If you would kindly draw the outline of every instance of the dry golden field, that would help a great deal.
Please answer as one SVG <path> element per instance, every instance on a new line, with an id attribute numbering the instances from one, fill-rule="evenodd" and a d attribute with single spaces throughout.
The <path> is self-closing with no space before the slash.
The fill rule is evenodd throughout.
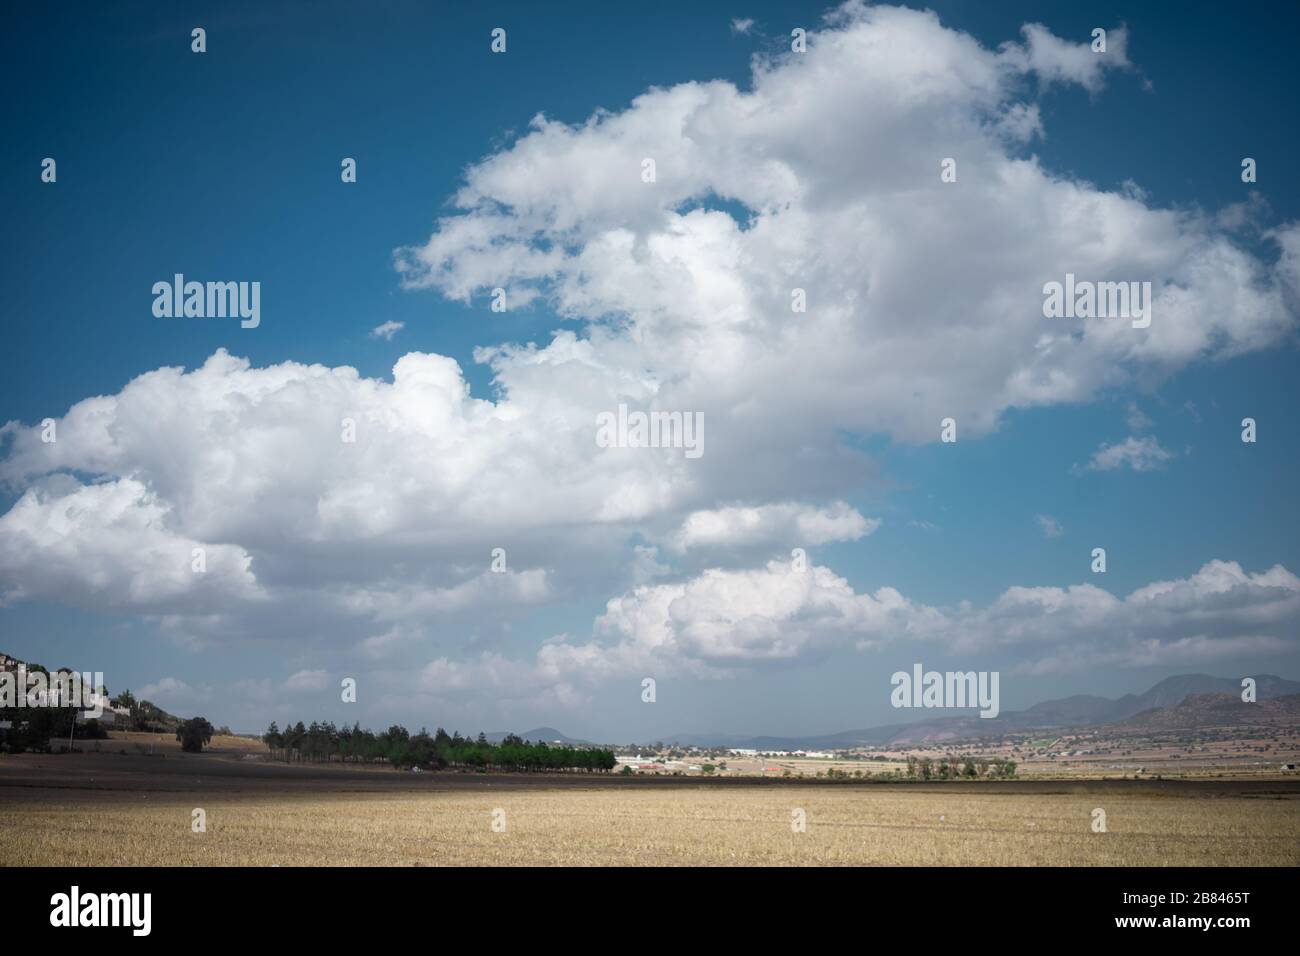
<path id="1" fill-rule="evenodd" d="M 0 865 L 904 865 L 939 866 L 1002 865 L 1297 865 L 1300 861 L 1300 795 L 1178 795 L 1167 792 L 985 791 L 958 784 L 936 787 L 819 785 L 730 788 L 699 786 L 649 787 L 495 788 L 490 780 L 471 789 L 382 792 L 150 791 L 11 788 L 0 795 Z M 191 812 L 197 806 L 207 813 L 207 833 L 191 833 Z M 1092 833 L 1092 810 L 1105 809 L 1108 833 Z M 790 822 L 796 808 L 806 813 L 806 832 L 794 833 Z M 504 832 L 493 832 L 493 810 L 504 810 Z"/>

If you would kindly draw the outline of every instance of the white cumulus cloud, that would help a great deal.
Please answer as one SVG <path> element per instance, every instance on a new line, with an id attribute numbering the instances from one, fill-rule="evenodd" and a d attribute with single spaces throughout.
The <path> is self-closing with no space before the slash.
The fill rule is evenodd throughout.
<path id="1" fill-rule="evenodd" d="M 377 659 L 420 644 L 430 628 L 563 598 L 594 600 L 641 582 L 611 602 L 591 641 L 549 641 L 530 659 L 492 649 L 456 659 L 469 640 L 440 648 L 420 679 L 429 688 L 488 686 L 579 700 L 583 681 L 661 660 L 709 676 L 746 661 L 801 659 L 841 645 L 871 646 L 907 635 L 983 646 L 1020 633 L 1080 640 L 1080 659 L 1103 652 L 1077 620 L 1115 635 L 1112 660 L 1202 655 L 1282 640 L 1274 613 L 1294 607 L 1289 571 L 1242 577 L 1187 616 L 1082 584 L 1062 592 L 1012 589 L 984 612 L 923 607 L 888 587 L 863 594 L 822 566 L 795 578 L 782 566 L 707 570 L 679 582 L 659 558 L 862 539 L 878 525 L 842 501 L 878 477 L 876 464 L 850 436 L 886 436 L 899 444 L 937 441 L 941 418 L 957 418 L 963 442 L 989 433 L 1008 410 L 1084 402 L 1137 381 L 1150 385 L 1186 367 L 1276 346 L 1294 336 L 1300 275 L 1300 228 L 1288 223 L 1260 233 L 1264 255 L 1215 214 L 1155 206 L 1136 184 L 1112 192 L 1045 165 L 1032 151 L 1052 120 L 1036 101 L 1040 88 L 1072 82 L 1095 94 L 1129 63 L 1126 31 L 1111 29 L 1105 55 L 1032 24 L 997 49 L 945 26 L 934 13 L 848 2 L 810 32 L 808 53 L 758 56 L 748 86 L 713 79 L 656 88 L 575 124 L 537 115 L 522 136 L 471 164 L 441 219 L 394 253 L 403 286 L 467 302 L 501 286 L 512 309 L 547 308 L 572 325 L 529 344 L 503 342 L 474 353 L 494 380 L 490 399 L 473 395 L 460 364 L 445 355 L 409 352 L 384 376 L 287 360 L 259 366 L 220 349 L 198 367 L 147 370 L 113 394 L 87 397 L 56 418 L 58 441 L 43 442 L 38 424 L 0 425 L 0 479 L 17 501 L 0 519 L 0 600 L 66 601 L 154 615 L 166 632 L 213 642 L 235 633 L 327 640 Z M 1070 274 L 1085 280 L 1150 280 L 1152 322 L 1044 319 L 1041 288 Z M 702 414 L 709 443 L 697 461 L 672 448 L 599 448 L 595 418 L 620 406 Z M 1099 449 L 1087 468 L 1151 470 L 1171 457 L 1150 434 Z M 486 572 L 491 547 L 509 549 L 510 574 Z M 1263 620 L 1215 609 L 1239 594 Z M 957 181 L 939 179 L 946 158 L 956 160 Z M 194 549 L 206 552 L 206 573 L 190 570 Z M 655 160 L 655 181 L 642 181 L 643 160 Z M 1072 663 L 1045 651 L 1042 667 Z M 808 310 L 791 311 L 800 289 Z"/>
<path id="2" fill-rule="evenodd" d="M 791 547 L 816 545 L 836 541 L 854 541 L 872 533 L 879 527 L 879 520 L 867 518 L 844 502 L 837 502 L 827 507 L 820 508 L 792 503 L 781 503 L 749 507 L 735 506 L 695 511 L 689 514 L 670 539 L 671 546 L 678 552 L 701 548 L 781 544 Z"/>

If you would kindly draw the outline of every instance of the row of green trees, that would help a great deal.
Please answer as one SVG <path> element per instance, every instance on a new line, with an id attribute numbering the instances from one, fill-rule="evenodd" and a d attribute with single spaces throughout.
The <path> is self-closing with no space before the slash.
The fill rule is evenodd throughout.
<path id="1" fill-rule="evenodd" d="M 934 779 L 951 779 L 1010 778 L 1015 776 L 1017 762 L 998 758 L 983 758 L 950 756 L 936 760 L 928 757 L 920 758 L 909 755 L 907 759 L 907 777 L 927 780 Z"/>
<path id="2" fill-rule="evenodd" d="M 330 722 L 304 725 L 301 721 L 281 731 L 274 721 L 262 738 L 275 757 L 288 761 L 326 762 L 330 761 L 387 762 L 396 767 L 498 769 L 517 771 L 568 770 L 607 772 L 616 766 L 614 752 L 601 748 L 552 747 L 544 742 L 530 742 L 511 734 L 497 744 L 490 743 L 484 734 L 471 738 L 439 728 L 431 735 L 425 728 L 413 735 L 400 725 L 394 725 L 379 734 L 358 725 L 338 727 Z"/>
<path id="3" fill-rule="evenodd" d="M 0 729 L 0 749 L 19 754 L 26 751 L 49 752 L 61 743 L 66 745 L 71 735 L 77 739 L 104 739 L 107 735 L 94 719 L 73 728 L 77 710 L 70 707 L 44 707 L 0 708 L 0 720 L 10 725 L 8 729 Z"/>

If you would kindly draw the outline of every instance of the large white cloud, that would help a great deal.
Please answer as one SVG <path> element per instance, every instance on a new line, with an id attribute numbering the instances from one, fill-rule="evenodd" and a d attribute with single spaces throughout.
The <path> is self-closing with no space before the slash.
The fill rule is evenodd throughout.
<path id="1" fill-rule="evenodd" d="M 1250 574 L 1236 563 L 1215 560 L 1185 579 L 1151 583 L 1121 598 L 1094 584 L 1053 587 L 1011 587 L 986 607 L 937 608 L 914 602 L 889 586 L 861 594 L 829 569 L 815 566 L 801 572 L 788 563 L 772 562 L 761 568 L 730 571 L 713 569 L 685 582 L 641 587 L 612 600 L 596 623 L 593 641 L 577 644 L 567 637 L 546 643 L 532 662 L 493 654 L 461 664 L 438 658 L 422 674 L 426 688 L 442 693 L 491 690 L 506 697 L 526 697 L 564 687 L 566 699 L 581 701 L 583 689 L 604 679 L 670 675 L 719 678 L 765 662 L 809 660 L 834 649 L 855 648 L 868 653 L 898 643 L 917 650 L 929 646 L 983 661 L 994 670 L 1010 658 L 1020 673 L 1050 673 L 1108 666 L 1181 666 L 1215 662 L 1250 653 L 1275 652 L 1292 646 L 1294 624 L 1300 611 L 1300 579 L 1281 566 Z"/>
<path id="2" fill-rule="evenodd" d="M 241 546 L 197 540 L 178 530 L 169 505 L 137 479 L 124 478 L 85 486 L 66 476 L 56 476 L 28 489 L 8 512 L 0 517 L 0 604 L 21 599 L 74 600 L 81 598 L 91 604 L 147 612 L 183 609 L 189 613 L 201 613 L 233 602 L 261 602 L 267 597 L 250 570 L 251 557 Z"/>
<path id="3" fill-rule="evenodd" d="M 526 136 L 470 169 L 456 205 L 427 242 L 400 251 L 397 261 L 407 283 L 465 299 L 499 285 L 526 299 L 543 294 L 566 316 L 603 322 L 588 328 L 591 362 L 624 372 L 613 381 L 622 397 L 710 413 L 713 448 L 732 454 L 829 443 L 835 428 L 887 433 L 902 441 L 935 441 L 941 417 L 957 417 L 964 435 L 980 435 L 1008 408 L 1086 400 L 1108 385 L 1165 374 L 1190 362 L 1263 348 L 1294 332 L 1293 271 L 1285 256 L 1276 270 L 1243 249 L 1208 216 L 1146 206 L 1138 189 L 1112 193 L 1045 168 L 1023 148 L 1041 127 L 1024 78 L 1099 87 L 1106 67 L 1127 66 L 1124 31 L 1112 31 L 1106 54 L 1027 26 L 1025 43 L 989 50 L 925 12 L 848 4 L 810 42 L 809 51 L 757 62 L 750 91 L 717 81 L 652 90 L 618 113 L 601 112 L 576 127 L 537 116 Z M 1081 279 L 1151 281 L 1154 295 L 1152 327 L 1135 330 L 1128 321 L 1044 319 L 1042 286 L 1071 272 Z M 548 348 L 490 356 L 502 384 L 536 389 L 539 366 L 561 363 L 576 346 L 563 336 Z M 791 313 L 793 288 L 807 291 L 808 313 Z M 957 183 L 940 182 L 940 162 L 956 159 Z M 1295 248 L 1294 227 L 1272 235 L 1282 249 Z M 641 181 L 642 160 L 656 160 L 656 182 Z M 715 207 L 717 199 L 743 209 L 739 219 Z"/>
<path id="4" fill-rule="evenodd" d="M 1110 69 L 1129 67 L 1124 32 L 1113 30 L 1104 56 L 1031 25 L 1019 40 L 991 50 L 925 12 L 847 4 L 811 35 L 808 52 L 757 59 L 749 90 L 719 80 L 657 89 L 574 126 L 537 116 L 527 134 L 468 169 L 464 186 L 429 238 L 396 254 L 404 284 L 468 301 L 503 286 L 511 309 L 541 302 L 578 324 L 539 344 L 504 343 L 475 353 L 496 376 L 493 400 L 472 396 L 459 364 L 444 355 L 408 353 L 386 378 L 288 361 L 260 368 L 220 350 L 197 369 L 157 368 L 110 395 L 86 398 L 57 420 L 57 442 L 15 422 L 0 427 L 0 479 L 21 496 L 0 522 L 0 599 L 59 599 L 137 609 L 202 639 L 240 631 L 309 637 L 346 630 L 345 646 L 377 659 L 422 639 L 421 622 L 624 589 L 617 567 L 638 579 L 672 577 L 638 538 L 678 555 L 744 546 L 788 555 L 790 547 L 864 538 L 875 524 L 842 501 L 874 476 L 874 466 L 844 434 L 885 434 L 900 442 L 936 441 L 941 417 L 956 417 L 963 441 L 989 431 L 1007 409 L 1089 400 L 1107 387 L 1278 344 L 1295 333 L 1300 230 L 1284 225 L 1265 234 L 1282 252 L 1274 266 L 1246 250 L 1215 215 L 1149 207 L 1139 190 L 1107 191 L 1044 167 L 1029 150 L 1044 130 L 1034 91 L 1043 84 L 1077 83 L 1097 93 Z M 916 606 L 889 588 L 862 595 L 825 567 L 796 580 L 770 567 L 756 571 L 713 569 L 683 583 L 647 585 L 616 600 L 600 622 L 618 641 L 553 641 L 522 663 L 494 649 L 468 660 L 437 656 L 425 684 L 546 687 L 570 701 L 576 674 L 602 675 L 663 658 L 704 675 L 750 660 L 797 659 L 843 641 L 871 644 L 903 633 L 943 635 L 955 619 L 984 636 L 1025 610 L 1012 592 L 982 618 Z M 1044 319 L 1041 286 L 1071 273 L 1083 279 L 1152 281 L 1153 322 Z M 693 461 L 675 449 L 597 447 L 595 417 L 620 405 L 704 413 L 707 452 Z M 1061 598 L 1066 613 L 1029 615 L 1050 636 L 1053 621 L 1107 614 L 1104 593 L 1082 586 Z M 1161 624 L 1193 619 L 1153 614 L 1132 619 L 1157 630 L 1154 646 L 1138 644 L 1157 657 L 1178 645 Z M 1187 655 L 1225 646 L 1222 627 L 1183 634 Z M 494 547 L 509 552 L 510 574 L 485 576 Z M 208 551 L 207 576 L 189 573 L 192 548 Z M 942 159 L 956 159 L 957 182 L 940 182 Z M 791 312 L 792 289 L 806 290 L 808 312 Z M 1275 641 L 1266 627 L 1231 639 Z M 656 181 L 642 182 L 643 159 L 655 159 Z"/>

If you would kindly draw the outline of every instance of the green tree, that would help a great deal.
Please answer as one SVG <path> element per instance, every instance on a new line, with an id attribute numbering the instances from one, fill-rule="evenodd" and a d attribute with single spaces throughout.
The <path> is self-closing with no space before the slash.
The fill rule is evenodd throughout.
<path id="1" fill-rule="evenodd" d="M 266 732 L 262 738 L 269 750 L 274 751 L 280 749 L 283 745 L 283 739 L 276 722 L 272 721 Z"/>
<path id="2" fill-rule="evenodd" d="M 182 722 L 176 732 L 176 739 L 181 743 L 183 751 L 190 753 L 199 753 L 205 745 L 209 743 L 214 732 L 213 728 L 206 718 L 196 717 Z"/>

